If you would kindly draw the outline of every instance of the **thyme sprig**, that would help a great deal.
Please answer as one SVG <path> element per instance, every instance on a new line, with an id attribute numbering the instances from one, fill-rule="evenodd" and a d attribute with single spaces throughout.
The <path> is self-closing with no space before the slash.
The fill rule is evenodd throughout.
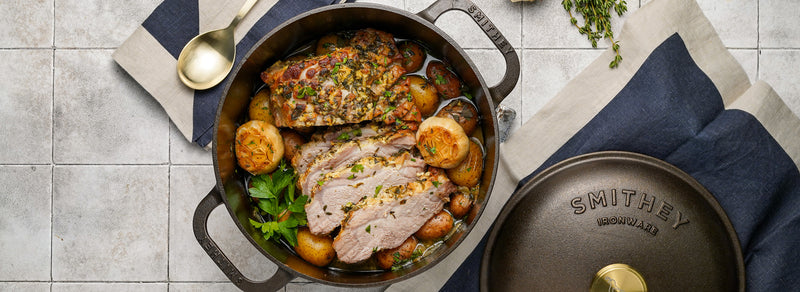
<path id="1" fill-rule="evenodd" d="M 577 28 L 580 33 L 586 35 L 591 42 L 592 47 L 596 48 L 598 40 L 602 38 L 608 38 L 611 43 L 611 46 L 615 54 L 614 60 L 610 62 L 609 67 L 615 69 L 623 59 L 619 52 L 619 42 L 614 40 L 610 20 L 612 7 L 619 17 L 627 10 L 627 4 L 625 0 L 562 0 L 562 4 L 565 10 L 569 13 L 571 23 Z M 578 20 L 574 17 L 572 12 L 573 8 L 583 16 L 584 21 L 583 26 L 578 25 Z"/>

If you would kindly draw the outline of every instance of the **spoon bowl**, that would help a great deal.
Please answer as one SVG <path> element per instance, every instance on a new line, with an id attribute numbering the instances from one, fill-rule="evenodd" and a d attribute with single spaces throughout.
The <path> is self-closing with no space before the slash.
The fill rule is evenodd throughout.
<path id="1" fill-rule="evenodd" d="M 243 6 L 227 28 L 209 31 L 195 37 L 186 44 L 179 55 L 177 62 L 177 69 L 180 80 L 187 86 L 196 90 L 202 90 L 210 88 L 220 83 L 229 73 L 232 69 L 236 54 L 235 50 L 234 33 L 235 28 L 241 20 L 249 11 L 258 0 L 248 0 Z"/>

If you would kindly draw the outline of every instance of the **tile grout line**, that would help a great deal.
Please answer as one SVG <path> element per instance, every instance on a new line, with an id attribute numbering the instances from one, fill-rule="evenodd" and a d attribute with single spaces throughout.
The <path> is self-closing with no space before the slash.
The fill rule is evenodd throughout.
<path id="1" fill-rule="evenodd" d="M 53 18 L 52 35 L 52 48 L 51 89 L 51 162 L 50 168 L 51 170 L 51 193 L 50 226 L 50 273 L 49 290 L 52 290 L 54 278 L 53 274 L 54 268 L 54 220 L 55 198 L 54 200 L 55 188 L 55 110 L 55 83 L 56 51 L 55 47 L 56 35 L 56 4 L 53 0 L 53 10 L 52 14 Z"/>
<path id="2" fill-rule="evenodd" d="M 756 62 L 756 67 L 755 80 L 759 80 L 760 70 L 761 49 L 760 40 L 760 2 L 762 1 L 758 0 L 756 4 L 757 4 L 756 15 L 757 13 L 757 29 L 756 33 L 757 37 L 756 50 L 757 55 Z"/>

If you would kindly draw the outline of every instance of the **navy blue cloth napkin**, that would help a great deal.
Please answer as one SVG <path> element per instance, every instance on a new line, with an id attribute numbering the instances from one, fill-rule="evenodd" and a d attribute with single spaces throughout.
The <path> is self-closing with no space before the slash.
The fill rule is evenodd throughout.
<path id="1" fill-rule="evenodd" d="M 518 189 L 539 172 L 562 160 L 582 154 L 607 150 L 624 150 L 649 155 L 673 164 L 692 176 L 713 194 L 726 212 L 733 224 L 741 244 L 746 266 L 747 287 L 748 291 L 790 291 L 800 287 L 800 174 L 796 165 L 779 144 L 753 115 L 741 110 L 724 108 L 723 101 L 714 83 L 696 64 L 689 53 L 680 35 L 675 33 L 653 51 L 628 83 L 600 112 L 532 173 L 519 182 Z M 481 259 L 487 239 L 485 237 L 441 291 L 477 291 Z"/>

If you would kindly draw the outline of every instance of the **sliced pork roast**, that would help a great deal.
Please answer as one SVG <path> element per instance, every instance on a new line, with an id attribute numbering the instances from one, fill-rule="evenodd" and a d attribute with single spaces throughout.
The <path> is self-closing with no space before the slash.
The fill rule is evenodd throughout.
<path id="1" fill-rule="evenodd" d="M 362 140 L 371 137 L 383 134 L 389 131 L 390 127 L 382 127 L 373 123 L 364 125 L 359 124 L 333 127 L 323 131 L 313 134 L 308 142 L 302 145 L 298 151 L 299 155 L 293 157 L 291 163 L 294 169 L 300 174 L 305 173 L 308 165 L 313 162 L 316 157 L 331 149 L 335 143 L 342 143 L 355 140 Z"/>
<path id="2" fill-rule="evenodd" d="M 371 29 L 365 29 L 356 32 L 351 41 L 351 46 L 337 49 L 329 54 L 310 57 L 300 61 L 277 62 L 261 74 L 261 78 L 270 89 L 270 106 L 274 116 L 275 125 L 279 127 L 330 126 L 373 120 L 389 123 L 387 116 L 410 122 L 421 122 L 421 117 L 411 99 L 406 80 L 397 82 L 406 71 L 400 64 L 402 57 L 397 49 L 391 34 Z"/>
<path id="3" fill-rule="evenodd" d="M 326 173 L 349 165 L 360 159 L 371 156 L 375 156 L 388 157 L 402 150 L 410 150 L 415 145 L 415 135 L 413 131 L 405 130 L 401 130 L 396 132 L 388 132 L 384 134 L 367 138 L 363 140 L 354 140 L 344 143 L 337 143 L 330 149 L 326 152 L 316 157 L 307 167 L 306 171 L 299 176 L 298 183 L 303 194 L 311 194 L 312 188 L 320 183 Z"/>
<path id="4" fill-rule="evenodd" d="M 339 226 L 345 217 L 347 211 L 354 206 L 362 199 L 376 194 L 375 189 L 392 186 L 404 185 L 417 179 L 417 174 L 424 172 L 426 166 L 422 158 L 413 156 L 408 152 L 402 152 L 389 157 L 365 157 L 348 166 L 326 174 L 311 191 L 311 200 L 305 207 L 309 228 L 312 233 L 320 235 L 329 233 Z"/>
<path id="5" fill-rule="evenodd" d="M 428 220 L 443 209 L 444 204 L 449 199 L 448 195 L 456 190 L 456 186 L 451 183 L 442 170 L 434 170 L 419 175 L 418 179 L 405 185 L 382 189 L 376 196 L 369 196 L 356 205 L 346 218 L 338 235 L 334 240 L 333 246 L 340 261 L 347 263 L 355 263 L 368 259 L 375 252 L 386 249 L 397 247 L 413 234 Z"/>

